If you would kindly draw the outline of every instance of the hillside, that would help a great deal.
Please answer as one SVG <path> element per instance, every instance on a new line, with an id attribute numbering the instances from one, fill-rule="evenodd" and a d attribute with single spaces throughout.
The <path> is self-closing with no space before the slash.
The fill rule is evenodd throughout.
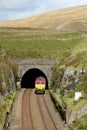
<path id="1" fill-rule="evenodd" d="M 86 31 L 87 29 L 87 5 L 82 5 L 84 6 L 79 6 L 68 8 L 66 8 L 62 9 L 49 12 L 45 13 L 30 17 L 25 19 L 19 20 L 11 21 L 0 23 L 0 27 L 14 27 L 19 28 L 17 27 L 22 28 L 20 27 L 27 28 L 33 28 L 48 29 L 55 29 L 60 30 L 71 31 L 75 30 Z"/>
<path id="2" fill-rule="evenodd" d="M 52 86 L 53 92 L 55 91 L 61 95 L 62 99 L 63 106 L 67 113 L 65 114 L 69 116 L 68 120 L 69 119 L 71 122 L 70 116 L 75 115 L 76 117 L 80 111 L 81 123 L 80 120 L 74 117 L 73 119 L 73 123 L 76 123 L 69 127 L 73 130 L 78 130 L 76 129 L 86 130 L 87 128 L 87 116 L 82 118 L 82 114 L 87 113 L 87 109 L 86 108 L 84 112 L 83 106 L 87 104 L 87 88 L 86 90 L 87 82 L 87 34 L 85 33 L 79 32 L 82 31 L 87 32 L 87 5 L 83 5 L 85 6 L 81 6 L 57 10 L 42 14 L 30 17 L 25 19 L 19 20 L 11 21 L 0 23 L 0 71 L 1 69 L 0 79 L 1 83 L 0 84 L 1 90 L 3 90 L 2 82 L 4 77 L 4 82 L 7 86 L 7 91 L 10 86 L 11 86 L 12 81 L 11 76 L 11 67 L 7 65 L 12 65 L 14 71 L 16 71 L 16 69 L 17 65 L 13 64 L 9 64 L 11 63 L 6 59 L 27 59 L 32 58 L 39 59 L 37 58 L 52 59 L 61 58 L 61 63 L 53 66 L 56 68 L 52 68 L 53 72 Z M 2 102 L 0 105 L 0 122 L 2 124 L 2 119 L 4 115 L 2 115 L 3 108 L 8 108 L 5 106 L 8 106 L 7 102 L 10 97 L 9 98 L 7 94 L 6 105 Z M 74 95 L 75 91 L 81 91 L 83 95 L 83 96 L 79 101 L 75 102 L 74 99 Z M 72 86 L 74 82 L 78 81 L 78 77 L 79 75 L 79 80 L 78 84 L 75 84 L 77 88 L 73 89 L 72 90 L 73 86 Z M 81 70 L 84 70 L 85 73 L 81 75 L 77 74 L 81 74 Z M 63 75 L 65 70 L 66 74 L 66 78 L 65 75 Z M 66 90 L 70 87 L 71 87 L 68 91 Z M 18 78 L 16 74 L 16 78 Z M 59 87 L 59 91 L 57 87 Z M 0 125 L 0 129 L 1 128 L 1 124 Z M 76 116 L 75 113 L 74 112 L 76 112 Z M 49 30 L 52 29 L 51 31 Z"/>

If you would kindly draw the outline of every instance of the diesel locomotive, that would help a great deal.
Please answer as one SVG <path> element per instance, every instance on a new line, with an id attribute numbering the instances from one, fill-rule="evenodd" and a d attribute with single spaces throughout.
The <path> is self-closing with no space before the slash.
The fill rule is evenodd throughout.
<path id="1" fill-rule="evenodd" d="M 45 94 L 46 83 L 46 79 L 44 77 L 40 76 L 41 77 L 37 77 L 35 81 L 35 95 L 37 93 L 41 93 Z"/>

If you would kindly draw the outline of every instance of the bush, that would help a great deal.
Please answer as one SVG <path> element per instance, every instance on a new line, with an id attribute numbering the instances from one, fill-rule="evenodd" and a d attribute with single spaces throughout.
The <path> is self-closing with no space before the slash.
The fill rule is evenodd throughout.
<path id="1" fill-rule="evenodd" d="M 60 91 L 61 96 L 64 96 L 64 88 L 61 88 Z"/>
<path id="2" fill-rule="evenodd" d="M 77 119 L 72 123 L 74 124 L 69 125 L 69 129 L 72 130 L 87 130 L 87 113 L 86 115 L 79 119 Z"/>

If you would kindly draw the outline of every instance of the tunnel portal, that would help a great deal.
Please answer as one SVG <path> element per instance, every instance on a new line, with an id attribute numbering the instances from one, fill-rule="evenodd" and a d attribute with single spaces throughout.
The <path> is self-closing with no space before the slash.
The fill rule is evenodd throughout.
<path id="1" fill-rule="evenodd" d="M 35 86 L 35 79 L 40 76 L 44 77 L 46 80 L 46 89 L 48 89 L 48 80 L 46 76 L 41 70 L 36 68 L 31 68 L 33 69 L 30 69 L 26 72 L 25 73 L 22 78 L 21 83 L 21 88 L 34 88 Z"/>

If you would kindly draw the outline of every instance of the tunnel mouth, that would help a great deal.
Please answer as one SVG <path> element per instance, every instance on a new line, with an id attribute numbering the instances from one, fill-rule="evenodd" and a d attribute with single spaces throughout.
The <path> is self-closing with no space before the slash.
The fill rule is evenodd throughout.
<path id="1" fill-rule="evenodd" d="M 48 89 L 48 80 L 46 75 L 45 75 L 43 71 L 37 68 L 31 68 L 33 69 L 28 69 L 30 70 L 26 71 L 21 80 L 21 88 L 35 88 L 35 81 L 37 77 L 41 76 L 45 78 L 46 82 L 46 89 Z"/>

